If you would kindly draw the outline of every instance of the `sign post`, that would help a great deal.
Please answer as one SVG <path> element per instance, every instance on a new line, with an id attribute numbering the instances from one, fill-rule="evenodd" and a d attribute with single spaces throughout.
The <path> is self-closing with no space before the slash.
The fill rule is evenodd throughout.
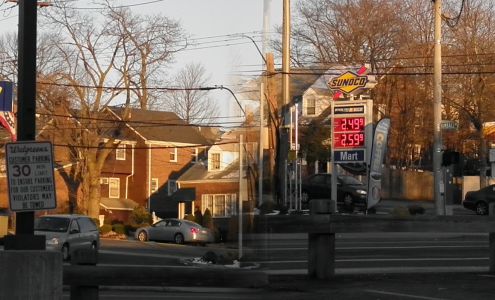
<path id="1" fill-rule="evenodd" d="M 338 174 L 337 163 L 368 163 L 370 153 L 372 129 L 372 100 L 354 100 L 354 94 L 366 88 L 368 82 L 367 67 L 363 66 L 356 72 L 348 71 L 335 78 L 332 78 L 328 83 L 328 87 L 335 92 L 332 100 L 339 100 L 334 102 L 331 115 L 332 123 L 331 129 L 332 143 L 331 151 L 332 163 L 331 190 L 331 213 L 337 213 L 337 186 Z M 346 100 L 340 100 L 342 93 L 346 95 Z"/>

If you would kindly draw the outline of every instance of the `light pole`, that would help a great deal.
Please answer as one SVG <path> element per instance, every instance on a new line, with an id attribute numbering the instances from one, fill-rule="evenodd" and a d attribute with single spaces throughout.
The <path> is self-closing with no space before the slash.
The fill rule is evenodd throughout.
<path id="1" fill-rule="evenodd" d="M 433 79 L 434 91 L 433 111 L 434 119 L 434 134 L 433 157 L 434 192 L 434 201 L 437 215 L 445 215 L 445 201 L 443 197 L 445 188 L 442 178 L 441 162 L 442 160 L 442 140 L 440 124 L 442 112 L 441 113 L 442 83 L 441 58 L 441 20 L 442 0 L 435 0 L 434 7 L 435 18 L 434 33 L 434 81 Z"/>

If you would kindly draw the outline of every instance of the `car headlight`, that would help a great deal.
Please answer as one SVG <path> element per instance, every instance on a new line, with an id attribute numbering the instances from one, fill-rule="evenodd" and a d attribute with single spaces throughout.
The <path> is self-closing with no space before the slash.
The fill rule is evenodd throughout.
<path id="1" fill-rule="evenodd" d="M 365 195 L 368 193 L 364 190 L 357 190 L 357 192 L 356 190 L 357 194 Z"/>
<path id="2" fill-rule="evenodd" d="M 59 239 L 57 238 L 53 238 L 51 239 L 46 241 L 46 244 L 49 245 L 58 245 L 59 243 Z"/>

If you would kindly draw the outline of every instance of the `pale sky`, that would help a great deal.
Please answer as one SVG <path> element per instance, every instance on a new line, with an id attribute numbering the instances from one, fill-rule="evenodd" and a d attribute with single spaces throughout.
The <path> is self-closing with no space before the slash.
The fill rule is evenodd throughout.
<path id="1" fill-rule="evenodd" d="M 263 6 L 264 0 L 162 0 L 119 0 L 120 5 L 135 5 L 139 3 L 149 3 L 144 5 L 131 7 L 133 11 L 145 14 L 160 13 L 170 18 L 179 20 L 186 32 L 203 44 L 197 47 L 205 48 L 187 50 L 176 56 L 175 70 L 188 63 L 200 63 L 205 67 L 210 78 L 211 85 L 225 85 L 233 90 L 241 88 L 231 78 L 231 74 L 237 74 L 241 71 L 245 74 L 257 75 L 256 70 L 261 70 L 261 57 L 253 43 L 247 37 L 236 40 L 223 35 L 243 33 L 253 37 L 261 50 L 261 35 L 252 32 L 260 32 L 263 27 Z M 0 34 L 16 30 L 18 8 L 9 9 L 11 3 L 0 4 Z M 211 92 L 213 98 L 218 99 L 222 110 L 221 115 L 229 114 L 237 105 L 228 91 Z M 271 0 L 270 31 L 274 31 L 273 26 L 282 24 L 282 10 L 283 0 Z M 77 7 L 95 7 L 90 1 L 80 0 L 73 0 L 78 3 Z M 272 33 L 271 37 L 275 38 L 278 36 Z"/>

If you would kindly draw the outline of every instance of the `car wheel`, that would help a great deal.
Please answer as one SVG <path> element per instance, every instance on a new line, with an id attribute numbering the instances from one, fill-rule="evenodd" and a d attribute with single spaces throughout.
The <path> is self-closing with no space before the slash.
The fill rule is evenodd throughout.
<path id="1" fill-rule="evenodd" d="M 477 215 L 488 215 L 488 207 L 487 203 L 481 201 L 477 203 L 475 208 L 477 209 L 475 210 Z"/>
<path id="2" fill-rule="evenodd" d="M 144 242 L 148 240 L 148 236 L 146 232 L 145 231 L 141 231 L 139 232 L 137 237 L 139 241 Z"/>
<path id="3" fill-rule="evenodd" d="M 184 238 L 182 234 L 181 233 L 177 233 L 174 238 L 175 243 L 178 244 L 183 244 L 184 242 Z"/>
<path id="4" fill-rule="evenodd" d="M 69 246 L 68 244 L 64 244 L 61 249 L 63 261 L 68 261 L 70 258 L 70 251 Z"/>
<path id="5" fill-rule="evenodd" d="M 344 207 L 345 211 L 350 212 L 352 213 L 354 210 L 354 201 L 351 195 L 349 194 L 345 194 L 344 197 Z"/>

